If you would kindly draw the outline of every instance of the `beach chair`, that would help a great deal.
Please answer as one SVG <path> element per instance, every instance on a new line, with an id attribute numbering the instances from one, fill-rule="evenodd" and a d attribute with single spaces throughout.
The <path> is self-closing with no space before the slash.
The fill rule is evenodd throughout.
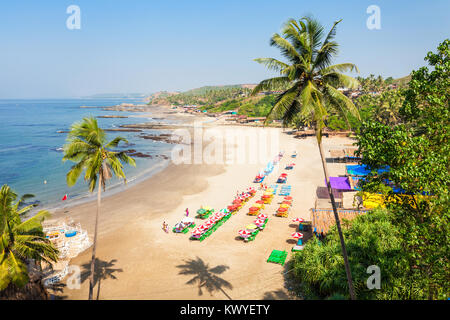
<path id="1" fill-rule="evenodd" d="M 283 184 L 287 182 L 287 176 L 280 176 L 277 181 L 277 183 Z"/>
<path id="2" fill-rule="evenodd" d="M 268 262 L 270 262 L 280 264 L 284 266 L 285 261 L 287 257 L 287 251 L 273 250 L 270 255 L 267 261 Z"/>
<path id="3" fill-rule="evenodd" d="M 268 187 L 274 189 L 273 194 L 274 195 L 276 195 L 277 191 L 279 185 L 278 184 L 275 184 L 271 185 Z"/>
<path id="4" fill-rule="evenodd" d="M 282 187 L 279 193 L 280 196 L 289 196 L 291 192 L 291 187 L 290 185 L 288 186 L 282 186 Z"/>

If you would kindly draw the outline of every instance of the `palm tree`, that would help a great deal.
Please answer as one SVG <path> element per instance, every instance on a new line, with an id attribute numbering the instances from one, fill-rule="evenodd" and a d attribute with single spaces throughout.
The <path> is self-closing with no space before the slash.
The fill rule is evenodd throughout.
<path id="1" fill-rule="evenodd" d="M 286 85 L 287 89 L 279 95 L 266 120 L 267 121 L 274 116 L 281 117 L 284 125 L 289 124 L 296 115 L 310 118 L 314 124 L 325 177 L 341 242 L 348 282 L 350 297 L 355 298 L 349 263 L 333 193 L 329 181 L 327 168 L 321 142 L 323 129 L 327 118 L 328 112 L 332 110 L 347 119 L 348 112 L 359 118 L 359 114 L 352 101 L 339 91 L 338 87 L 356 88 L 359 84 L 357 80 L 340 72 L 349 71 L 359 71 L 354 64 L 346 63 L 331 65 L 332 58 L 337 53 L 338 45 L 334 40 L 336 32 L 336 26 L 342 20 L 336 21 L 323 40 L 324 29 L 318 21 L 309 17 L 305 17 L 297 21 L 293 19 L 288 20 L 282 29 L 282 35 L 276 33 L 271 37 L 270 45 L 280 49 L 282 55 L 288 62 L 283 62 L 273 58 L 259 58 L 254 60 L 269 68 L 279 72 L 280 76 L 261 81 L 254 89 L 252 93 L 254 95 L 263 90 L 270 90 L 275 86 Z"/>
<path id="2" fill-rule="evenodd" d="M 67 183 L 70 187 L 75 185 L 83 170 L 85 170 L 84 180 L 89 182 L 89 192 L 94 192 L 98 180 L 97 206 L 91 265 L 91 269 L 89 291 L 89 300 L 91 300 L 93 295 L 95 259 L 98 227 L 98 222 L 101 200 L 101 189 L 105 190 L 105 186 L 106 180 L 110 179 L 113 174 L 126 182 L 126 177 L 123 171 L 123 166 L 122 162 L 135 166 L 135 161 L 124 152 L 117 152 L 110 149 L 116 148 L 121 141 L 127 142 L 126 138 L 118 137 L 107 143 L 105 131 L 99 128 L 96 118 L 90 117 L 85 117 L 81 122 L 77 122 L 73 124 L 67 138 L 67 143 L 64 147 L 64 152 L 63 161 L 69 160 L 76 163 L 71 168 L 66 177 Z"/>
<path id="3" fill-rule="evenodd" d="M 44 261 L 48 263 L 56 262 L 58 258 L 58 251 L 45 236 L 41 222 L 50 215 L 48 211 L 42 210 L 29 219 L 23 220 L 23 218 L 31 209 L 33 205 L 21 207 L 23 198 L 17 201 L 17 194 L 12 191 L 9 186 L 5 184 L 0 188 L 0 292 L 8 287 L 15 291 L 15 288 L 22 288 L 28 283 L 29 279 L 27 264 L 33 262 L 40 266 L 40 263 Z"/>

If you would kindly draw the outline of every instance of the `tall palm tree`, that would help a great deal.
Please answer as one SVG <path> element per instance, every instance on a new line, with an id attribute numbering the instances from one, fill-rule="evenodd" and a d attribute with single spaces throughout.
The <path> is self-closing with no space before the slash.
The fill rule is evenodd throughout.
<path id="1" fill-rule="evenodd" d="M 91 300 L 93 295 L 95 259 L 97 239 L 98 223 L 101 201 L 101 189 L 105 190 L 106 181 L 114 175 L 123 178 L 126 183 L 126 177 L 123 171 L 123 166 L 122 162 L 135 166 L 135 162 L 133 158 L 129 157 L 124 151 L 120 152 L 113 151 L 121 141 L 127 142 L 126 138 L 118 137 L 107 143 L 105 132 L 99 127 L 96 119 L 92 117 L 86 117 L 81 121 L 73 124 L 67 138 L 67 143 L 64 147 L 64 152 L 63 161 L 69 160 L 75 163 L 67 174 L 66 179 L 69 186 L 75 185 L 83 170 L 85 170 L 84 180 L 89 182 L 89 192 L 94 192 L 98 180 L 97 201 L 97 207 L 92 254 L 89 290 L 89 300 Z"/>
<path id="2" fill-rule="evenodd" d="M 332 110 L 343 116 L 346 120 L 349 112 L 359 118 L 359 114 L 352 101 L 339 91 L 338 87 L 357 88 L 359 84 L 357 80 L 340 72 L 349 71 L 359 71 L 354 64 L 346 63 L 331 65 L 332 57 L 337 54 L 338 44 L 334 40 L 337 25 L 341 20 L 335 22 L 324 39 L 324 29 L 316 19 L 305 17 L 297 21 L 293 19 L 288 20 L 282 29 L 282 35 L 276 33 L 271 37 L 270 45 L 280 49 L 282 55 L 288 62 L 283 62 L 273 58 L 259 58 L 254 60 L 279 73 L 281 76 L 261 81 L 254 89 L 252 93 L 254 95 L 263 90 L 271 90 L 276 86 L 285 85 L 288 89 L 279 95 L 266 120 L 267 121 L 274 116 L 281 117 L 285 126 L 297 115 L 310 118 L 314 124 L 325 178 L 333 209 L 340 238 L 348 282 L 350 297 L 355 298 L 351 274 L 344 240 L 334 197 L 329 180 L 328 172 L 322 146 L 322 133 L 328 113 Z"/>
<path id="3" fill-rule="evenodd" d="M 11 285 L 20 288 L 26 285 L 29 280 L 27 264 L 33 262 L 39 265 L 44 261 L 49 263 L 58 261 L 58 251 L 45 236 L 41 222 L 50 215 L 48 211 L 42 210 L 29 219 L 23 220 L 25 215 L 30 211 L 33 205 L 21 207 L 21 203 L 23 199 L 17 200 L 17 194 L 12 191 L 9 186 L 5 184 L 0 188 L 0 291 L 5 289 Z"/>

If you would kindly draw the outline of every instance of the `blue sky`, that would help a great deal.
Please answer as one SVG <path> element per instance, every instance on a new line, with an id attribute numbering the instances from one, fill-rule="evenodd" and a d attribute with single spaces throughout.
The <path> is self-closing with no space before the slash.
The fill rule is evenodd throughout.
<path id="1" fill-rule="evenodd" d="M 2 45 L 0 52 L 0 98 L 52 98 L 75 97 L 101 93 L 138 92 L 149 93 L 161 90 L 186 90 L 206 85 L 253 83 L 274 75 L 252 60 L 258 57 L 279 57 L 277 50 L 268 45 L 272 34 L 279 31 L 283 23 L 290 18 L 299 18 L 310 13 L 328 29 L 336 19 L 343 19 L 338 28 L 337 40 L 340 44 L 340 52 L 335 62 L 353 62 L 359 67 L 362 77 L 371 74 L 398 77 L 406 75 L 412 70 L 424 65 L 423 57 L 446 38 L 450 38 L 450 2 L 446 0 L 421 1 L 391 0 L 306 1 L 300 0 L 207 0 L 169 0 L 165 1 L 141 0 L 82 0 L 26 1 L 19 0 L 12 2 L 1 1 L 0 9 L 0 37 Z M 381 30 L 370 30 L 366 27 L 367 7 L 374 4 L 381 8 Z M 81 8 L 81 30 L 66 29 L 67 7 L 74 4 Z"/>

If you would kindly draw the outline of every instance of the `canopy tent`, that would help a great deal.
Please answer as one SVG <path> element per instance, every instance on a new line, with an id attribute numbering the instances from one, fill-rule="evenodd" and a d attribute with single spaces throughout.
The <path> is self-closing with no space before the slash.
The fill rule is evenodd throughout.
<path id="1" fill-rule="evenodd" d="M 194 222 L 194 219 L 190 217 L 186 217 L 182 219 L 183 224 L 184 223 L 188 223 L 189 224 Z"/>
<path id="2" fill-rule="evenodd" d="M 352 189 L 348 177 L 330 177 L 329 180 L 330 180 L 330 184 L 333 189 L 335 189 L 343 191 L 351 191 Z"/>

